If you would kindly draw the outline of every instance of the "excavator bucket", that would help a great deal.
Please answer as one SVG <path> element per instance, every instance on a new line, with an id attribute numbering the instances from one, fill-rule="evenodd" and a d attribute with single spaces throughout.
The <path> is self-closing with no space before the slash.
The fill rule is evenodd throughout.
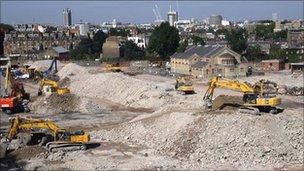
<path id="1" fill-rule="evenodd" d="M 239 108 L 239 107 L 243 106 L 244 102 L 243 103 L 242 97 L 236 96 L 220 95 L 215 98 L 212 103 L 212 110 L 216 110 L 227 109 Z"/>

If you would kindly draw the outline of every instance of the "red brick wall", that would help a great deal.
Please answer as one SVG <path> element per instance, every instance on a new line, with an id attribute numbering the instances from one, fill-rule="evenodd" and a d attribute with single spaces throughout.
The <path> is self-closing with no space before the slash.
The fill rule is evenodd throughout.
<path id="1" fill-rule="evenodd" d="M 276 71 L 283 70 L 285 67 L 284 63 L 280 62 L 262 62 L 261 64 L 262 70 L 267 71 Z"/>

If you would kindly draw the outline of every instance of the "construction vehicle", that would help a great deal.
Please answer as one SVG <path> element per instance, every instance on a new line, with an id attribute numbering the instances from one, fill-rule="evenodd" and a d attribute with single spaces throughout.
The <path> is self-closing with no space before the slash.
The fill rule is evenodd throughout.
<path id="1" fill-rule="evenodd" d="M 47 70 L 43 71 L 37 70 L 34 68 L 28 69 L 30 79 L 31 78 L 38 79 L 47 78 L 58 79 L 58 76 L 56 76 L 57 71 L 58 73 L 57 59 L 58 58 L 54 57 L 49 68 Z"/>
<path id="2" fill-rule="evenodd" d="M 65 94 L 70 93 L 70 89 L 66 87 L 60 87 L 58 82 L 48 79 L 45 78 L 40 80 L 40 84 L 38 92 L 38 96 L 42 95 L 43 89 L 46 85 L 48 89 L 47 88 L 46 92 L 56 93 L 60 95 L 61 95 Z"/>
<path id="3" fill-rule="evenodd" d="M 0 97 L 0 107 L 4 113 L 9 114 L 17 112 L 29 112 L 28 104 L 30 96 L 28 92 L 27 94 L 22 83 L 14 80 L 12 76 L 10 61 L 6 66 L 5 74 L 4 87 L 4 92 Z"/>
<path id="4" fill-rule="evenodd" d="M 43 76 L 44 78 L 49 76 L 51 74 L 55 74 L 58 72 L 57 62 L 57 58 L 55 57 L 54 57 L 50 66 L 46 71 L 43 71 Z M 54 66 L 54 70 L 53 73 L 52 72 Z"/>
<path id="5" fill-rule="evenodd" d="M 177 76 L 175 87 L 176 90 L 183 93 L 184 94 L 193 94 L 194 92 L 194 88 L 191 81 L 191 77 L 189 76 L 179 76 L 178 78 Z"/>
<path id="6" fill-rule="evenodd" d="M 16 117 L 9 119 L 10 126 L 6 135 L 2 141 L 1 145 L 2 149 L 1 154 L 4 155 L 9 148 L 10 144 L 13 139 L 17 141 L 17 148 L 20 148 L 31 145 L 36 145 L 43 146 L 50 152 L 64 151 L 87 150 L 87 144 L 90 140 L 90 135 L 82 130 L 79 130 L 72 132 L 60 127 L 52 121 L 48 120 L 29 118 L 16 116 Z"/>
<path id="7" fill-rule="evenodd" d="M 107 63 L 106 66 L 106 70 L 112 72 L 121 72 L 122 71 L 121 67 L 119 63 Z"/>
<path id="8" fill-rule="evenodd" d="M 234 80 L 218 77 L 214 77 L 209 81 L 209 86 L 203 98 L 205 104 L 205 108 L 210 109 L 212 106 L 212 99 L 214 92 L 215 88 L 221 88 L 233 90 L 242 92 L 244 94 L 243 95 L 242 99 L 243 103 L 237 105 L 241 107 L 239 110 L 240 114 L 241 113 L 260 114 L 260 111 L 268 112 L 273 114 L 277 114 L 280 109 L 277 106 L 281 104 L 281 99 L 277 97 L 274 93 L 273 96 L 264 90 L 266 82 L 262 81 L 259 82 L 254 85 L 253 86 L 245 82 L 240 82 L 236 80 Z M 223 102 L 222 106 L 231 103 L 231 102 L 228 97 L 228 99 L 223 100 Z"/>

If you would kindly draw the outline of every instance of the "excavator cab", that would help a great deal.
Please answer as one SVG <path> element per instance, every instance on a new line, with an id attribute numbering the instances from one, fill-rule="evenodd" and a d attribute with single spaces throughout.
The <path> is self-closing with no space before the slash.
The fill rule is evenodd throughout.
<path id="1" fill-rule="evenodd" d="M 223 108 L 223 106 L 227 106 L 240 107 L 239 110 L 240 113 L 260 114 L 261 111 L 276 114 L 283 110 L 277 106 L 281 104 L 281 98 L 276 97 L 275 93 L 269 91 L 264 89 L 270 85 L 276 86 L 276 84 L 268 81 L 262 80 L 253 85 L 251 85 L 248 83 L 230 79 L 218 77 L 214 77 L 209 81 L 209 86 L 203 98 L 205 104 L 205 108 L 211 108 L 214 110 Z M 243 93 L 243 97 L 239 101 L 239 98 L 234 96 L 221 95 L 212 100 L 215 88 L 221 88 L 228 89 L 241 92 Z"/>
<path id="2" fill-rule="evenodd" d="M 179 76 L 176 80 L 175 88 L 176 90 L 185 94 L 193 94 L 194 92 L 194 88 L 191 81 L 191 77 L 189 76 Z"/>

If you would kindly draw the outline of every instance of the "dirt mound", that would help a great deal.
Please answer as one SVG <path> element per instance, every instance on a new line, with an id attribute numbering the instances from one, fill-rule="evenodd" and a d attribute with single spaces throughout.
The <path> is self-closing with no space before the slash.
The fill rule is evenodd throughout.
<path id="1" fill-rule="evenodd" d="M 30 104 L 30 108 L 36 113 L 45 113 L 52 114 L 61 113 L 65 113 L 78 112 L 78 107 L 81 102 L 80 98 L 78 97 L 74 94 L 66 94 L 62 95 L 54 94 L 49 95 L 51 96 L 39 97 L 34 103 Z"/>
<path id="2" fill-rule="evenodd" d="M 185 161 L 180 167 L 196 170 L 209 170 L 213 168 L 225 168 L 245 170 L 248 169 L 254 169 L 261 170 L 294 166 L 292 167 L 303 166 L 303 137 L 302 126 L 303 118 L 301 115 L 294 113 L 279 115 L 264 115 L 260 116 L 242 115 L 232 112 L 228 115 L 222 111 L 215 114 L 210 114 L 194 115 L 190 112 L 177 112 L 164 114 L 157 116 L 134 122 L 126 123 L 116 128 L 92 132 L 92 140 L 97 141 L 104 140 L 118 142 L 130 145 L 137 145 L 154 149 L 160 154 Z"/>
<path id="3" fill-rule="evenodd" d="M 73 93 L 82 98 L 104 98 L 111 101 L 127 106 L 138 108 L 157 108 L 171 106 L 177 106 L 181 108 L 197 108 L 201 106 L 201 101 L 198 95 L 189 96 L 185 96 L 181 95 L 174 91 L 169 92 L 168 90 L 174 89 L 174 85 L 169 84 L 160 82 L 145 80 L 138 79 L 134 77 L 131 77 L 122 73 L 101 73 L 91 74 L 88 72 L 90 68 L 83 67 L 72 63 L 68 64 L 57 73 L 62 78 L 68 77 L 70 79 L 70 83 L 69 87 Z M 197 103 L 193 103 L 194 100 Z"/>
<path id="4" fill-rule="evenodd" d="M 44 147 L 38 146 L 27 146 L 29 147 L 20 148 L 13 151 L 8 154 L 8 156 L 13 156 L 16 160 L 27 159 L 33 158 L 42 155 L 42 154 L 47 152 L 48 151 L 43 148 Z"/>
<path id="5" fill-rule="evenodd" d="M 41 71 L 45 71 L 46 70 L 50 67 L 53 60 L 40 60 L 36 61 L 32 64 L 31 64 L 29 68 L 32 69 L 33 69 Z M 60 68 L 61 66 L 60 60 L 59 62 L 57 59 L 57 67 Z"/>
<path id="6" fill-rule="evenodd" d="M 57 73 L 60 78 L 71 77 L 69 76 L 77 75 L 81 75 L 88 74 L 88 72 L 86 68 L 73 63 L 70 63 L 66 65 L 61 69 L 60 69 L 58 73 Z"/>
<path id="7" fill-rule="evenodd" d="M 68 87 L 70 84 L 70 78 L 66 77 L 65 77 L 64 78 L 59 80 L 58 85 L 59 83 L 60 87 Z"/>
<path id="8" fill-rule="evenodd" d="M 244 103 L 242 99 L 242 97 L 238 96 L 219 95 L 213 100 L 212 109 L 213 110 L 230 109 L 238 108 L 239 107 L 243 105 Z"/>

